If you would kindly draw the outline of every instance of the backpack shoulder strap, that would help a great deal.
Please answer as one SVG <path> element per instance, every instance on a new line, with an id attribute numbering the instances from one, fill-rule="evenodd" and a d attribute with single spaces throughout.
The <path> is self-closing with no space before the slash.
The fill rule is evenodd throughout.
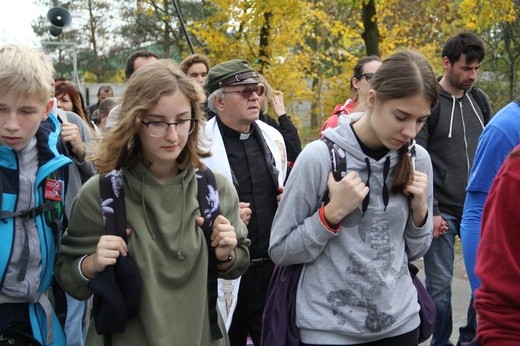
<path id="1" fill-rule="evenodd" d="M 56 181 L 62 180 L 63 181 L 61 193 L 61 199 L 58 201 L 47 200 L 42 206 L 46 221 L 53 231 L 56 256 L 55 261 L 57 259 L 61 245 L 61 238 L 63 234 L 63 231 L 66 226 L 67 222 L 65 215 L 64 208 L 65 184 L 68 181 L 68 166 L 62 167 L 57 171 L 52 172 L 47 178 Z M 65 227 L 64 226 L 64 219 L 65 221 Z"/>
<path id="2" fill-rule="evenodd" d="M 477 103 L 483 115 L 484 120 L 484 124 L 488 123 L 491 117 L 491 109 L 489 103 L 486 98 L 484 94 L 481 90 L 476 87 L 473 87 L 470 91 L 470 93 L 473 97 Z"/>
<path id="3" fill-rule="evenodd" d="M 54 239 L 56 255 L 58 255 L 63 230 L 64 206 L 63 196 L 65 195 L 65 191 L 64 182 L 66 182 L 68 177 L 68 171 L 67 167 L 61 167 L 61 168 L 49 174 L 45 181 L 45 185 L 49 181 L 53 182 L 57 185 L 51 184 L 56 187 L 56 194 L 48 197 L 44 195 L 44 201 L 42 205 L 27 210 L 14 212 L 1 210 L 0 213 L 0 220 L 19 217 L 33 219 L 38 215 L 42 214 L 48 226 L 51 227 Z M 0 171 L 0 210 L 3 202 L 3 186 L 2 175 Z"/>
<path id="4" fill-rule="evenodd" d="M 331 161 L 332 172 L 335 180 L 338 181 L 342 179 L 346 174 L 347 169 L 346 154 L 344 150 L 329 139 L 322 137 L 321 140 L 326 143 L 327 147 L 328 147 Z"/>
<path id="5" fill-rule="evenodd" d="M 473 97 L 477 103 L 483 115 L 484 120 L 484 124 L 488 123 L 491 117 L 491 111 L 489 103 L 486 99 L 483 93 L 479 88 L 473 87 L 470 91 L 470 93 Z M 434 133 L 438 123 L 440 114 L 440 102 L 436 102 L 438 103 L 432 108 L 431 113 L 427 120 L 428 127 L 428 131 L 430 135 Z"/>
<path id="6" fill-rule="evenodd" d="M 124 196 L 122 173 L 121 170 L 112 170 L 111 172 L 99 176 L 99 180 L 101 196 L 101 204 L 106 235 L 117 235 L 122 237 L 126 242 L 128 241 L 126 231 L 126 212 Z"/>
<path id="7" fill-rule="evenodd" d="M 207 284 L 210 325 L 212 335 L 215 340 L 222 338 L 223 335 L 218 324 L 217 307 L 218 290 L 217 289 L 217 263 L 215 249 L 211 244 L 212 225 L 216 217 L 220 214 L 218 192 L 215 177 L 212 171 L 208 167 L 204 170 L 198 170 L 195 172 L 198 186 L 198 199 L 201 216 L 205 219 L 202 228 L 206 240 L 208 251 L 208 277 Z"/>
<path id="8" fill-rule="evenodd" d="M 440 101 L 431 109 L 431 113 L 427 120 L 428 129 L 429 137 L 434 133 L 438 123 L 440 114 Z"/>
<path id="9" fill-rule="evenodd" d="M 330 157 L 331 163 L 331 170 L 333 174 L 334 179 L 337 181 L 341 180 L 347 173 L 347 169 L 346 154 L 344 150 L 333 142 L 325 137 L 319 138 L 327 145 Z M 327 189 L 324 196 L 323 195 L 322 204 L 325 205 L 330 202 L 330 197 Z"/>

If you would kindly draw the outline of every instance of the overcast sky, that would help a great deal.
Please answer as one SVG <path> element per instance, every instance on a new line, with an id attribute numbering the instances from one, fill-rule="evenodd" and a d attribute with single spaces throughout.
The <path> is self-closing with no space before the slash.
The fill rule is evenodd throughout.
<path id="1" fill-rule="evenodd" d="M 0 0 L 0 45 L 3 45 L 7 43 L 17 43 L 32 46 L 38 46 L 39 43 L 32 30 L 31 23 L 40 15 L 45 15 L 48 9 L 39 8 L 38 6 L 33 3 L 33 0 Z"/>

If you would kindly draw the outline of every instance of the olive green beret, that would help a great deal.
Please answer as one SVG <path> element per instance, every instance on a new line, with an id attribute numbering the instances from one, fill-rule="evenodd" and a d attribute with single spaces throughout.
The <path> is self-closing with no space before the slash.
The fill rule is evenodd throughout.
<path id="1" fill-rule="evenodd" d="M 259 82 L 258 77 L 258 73 L 255 72 L 247 60 L 240 59 L 234 59 L 216 65 L 210 68 L 210 69 L 203 85 L 205 90 L 208 95 L 220 88 L 231 85 L 250 84 L 254 84 Z"/>

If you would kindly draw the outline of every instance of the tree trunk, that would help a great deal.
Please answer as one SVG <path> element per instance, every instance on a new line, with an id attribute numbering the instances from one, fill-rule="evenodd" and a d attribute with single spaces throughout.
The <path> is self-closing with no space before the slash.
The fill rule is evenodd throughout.
<path id="1" fill-rule="evenodd" d="M 367 55 L 375 55 L 380 56 L 379 45 L 380 38 L 380 34 L 378 28 L 376 17 L 376 11 L 375 0 L 370 0 L 366 3 L 362 5 L 362 18 L 365 31 L 362 33 L 362 37 L 365 43 L 366 51 Z"/>
<path id="2" fill-rule="evenodd" d="M 272 12 L 264 12 L 264 23 L 260 31 L 259 46 L 259 55 L 260 65 L 259 72 L 264 75 L 269 66 L 269 48 L 271 28 L 271 24 Z"/>
<path id="3" fill-rule="evenodd" d="M 321 127 L 321 111 L 320 107 L 321 101 L 321 90 L 322 80 L 318 77 L 314 77 L 312 83 L 312 89 L 316 95 L 313 99 L 311 105 L 310 124 L 310 128 L 313 129 Z"/>

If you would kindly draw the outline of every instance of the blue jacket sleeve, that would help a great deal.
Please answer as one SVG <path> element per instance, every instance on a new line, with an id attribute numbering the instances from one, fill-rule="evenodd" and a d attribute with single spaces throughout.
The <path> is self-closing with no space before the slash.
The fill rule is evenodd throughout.
<path id="1" fill-rule="evenodd" d="M 485 202 L 488 194 L 484 192 L 474 191 L 467 191 L 464 207 L 463 216 L 460 228 L 460 232 L 462 245 L 463 255 L 467 273 L 473 294 L 480 285 L 480 280 L 474 272 L 476 260 L 477 251 L 480 239 L 480 233 L 482 213 Z"/>

